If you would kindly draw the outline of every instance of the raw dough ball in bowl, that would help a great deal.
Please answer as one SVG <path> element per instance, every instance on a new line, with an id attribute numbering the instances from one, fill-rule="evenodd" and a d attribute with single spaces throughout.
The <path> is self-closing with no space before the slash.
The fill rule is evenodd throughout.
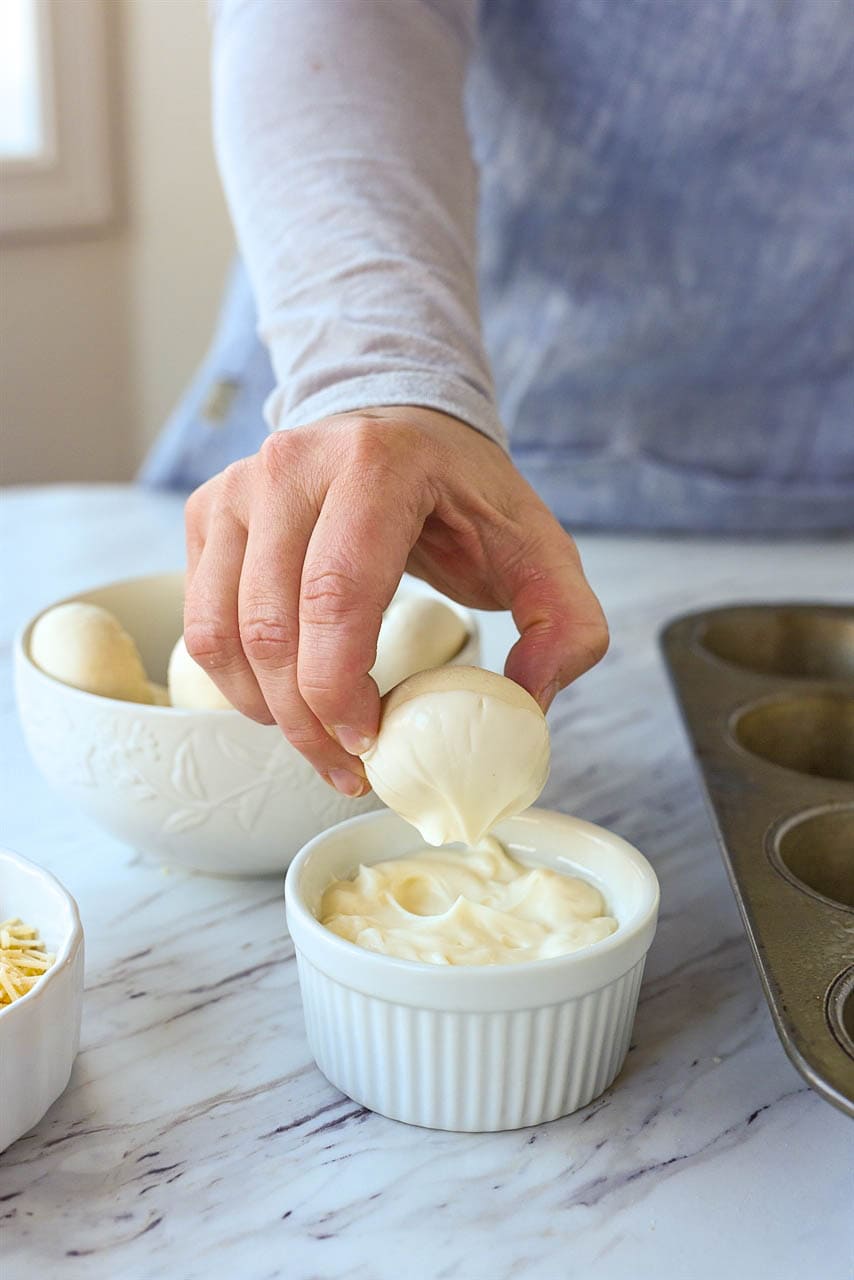
<path id="1" fill-rule="evenodd" d="M 497 823 L 526 809 L 537 799 L 547 779 L 550 760 L 549 734 L 543 712 L 531 695 L 511 680 L 480 668 L 455 666 L 423 671 L 405 680 L 384 697 L 378 741 L 362 758 L 373 789 L 386 804 L 415 826 L 429 845 L 460 841 L 473 846 Z"/>
<path id="2" fill-rule="evenodd" d="M 42 615 L 33 626 L 29 649 L 32 660 L 42 671 L 63 683 L 90 693 L 127 702 L 151 704 L 154 700 L 141 657 L 134 640 L 109 610 L 90 603 L 71 602 L 56 606 Z"/>
<path id="3" fill-rule="evenodd" d="M 329 787 L 274 725 L 261 725 L 233 711 L 169 705 L 164 692 L 168 663 L 183 626 L 184 573 L 174 572 L 121 581 L 88 590 L 53 607 L 86 605 L 110 613 L 135 642 L 151 684 L 140 691 L 148 705 L 95 696 L 46 674 L 34 657 L 32 639 L 45 614 L 41 612 L 22 628 L 15 642 L 16 688 L 20 719 L 31 755 L 50 783 L 63 795 L 120 840 L 162 862 L 210 874 L 238 876 L 281 873 L 299 848 L 321 831 L 346 818 L 379 808 L 381 801 L 372 793 L 354 801 Z M 469 636 L 459 656 L 465 661 L 478 661 L 478 622 L 464 607 L 448 604 L 460 617 Z M 400 594 L 428 594 L 428 588 L 407 581 Z M 206 681 L 206 673 L 188 660 L 193 675 Z"/>
<path id="4" fill-rule="evenodd" d="M 376 659 L 371 674 L 382 696 L 412 673 L 441 666 L 452 659 L 464 646 L 469 633 L 463 618 L 456 611 L 440 600 L 425 595 L 405 597 L 393 600 L 384 614 L 378 640 Z"/>
<path id="5" fill-rule="evenodd" d="M 379 635 L 376 660 L 371 673 L 382 695 L 413 672 L 441 665 L 454 657 L 465 645 L 469 631 L 461 615 L 441 601 L 425 595 L 394 599 L 386 611 Z M 172 706 L 196 710 L 222 710 L 233 708 L 211 678 L 189 655 L 183 636 L 177 641 L 170 658 L 168 672 L 169 698 Z"/>
<path id="6" fill-rule="evenodd" d="M 188 653 L 183 634 L 173 647 L 168 666 L 168 688 L 170 703 L 175 707 L 197 710 L 233 710 L 232 705 L 222 693 L 208 674 L 195 661 Z"/>

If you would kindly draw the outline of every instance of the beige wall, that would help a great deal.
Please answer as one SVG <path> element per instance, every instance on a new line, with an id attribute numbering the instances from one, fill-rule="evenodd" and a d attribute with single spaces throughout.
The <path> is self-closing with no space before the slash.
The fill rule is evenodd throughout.
<path id="1" fill-rule="evenodd" d="M 5 245 L 0 250 L 0 442 L 4 482 L 129 478 L 204 351 L 233 244 L 214 161 L 210 141 L 207 0 L 109 0 L 119 213 L 113 226 L 80 238 Z"/>

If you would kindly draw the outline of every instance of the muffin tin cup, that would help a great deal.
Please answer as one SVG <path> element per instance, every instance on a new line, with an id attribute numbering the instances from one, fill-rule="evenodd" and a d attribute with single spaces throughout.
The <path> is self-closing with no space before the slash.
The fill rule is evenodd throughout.
<path id="1" fill-rule="evenodd" d="M 679 617 L 662 631 L 662 648 L 716 820 L 722 852 L 778 1033 L 793 1063 L 812 1086 L 839 1107 L 854 1116 L 854 800 L 854 607 L 796 603 L 731 606 Z"/>

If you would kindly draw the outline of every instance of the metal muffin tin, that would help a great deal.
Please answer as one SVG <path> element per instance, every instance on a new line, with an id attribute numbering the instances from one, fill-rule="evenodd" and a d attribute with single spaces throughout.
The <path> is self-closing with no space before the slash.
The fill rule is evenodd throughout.
<path id="1" fill-rule="evenodd" d="M 854 607 L 803 603 L 735 605 L 682 616 L 665 627 L 660 641 L 716 819 L 723 855 L 777 1030 L 790 1059 L 812 1087 L 847 1113 L 854 1116 Z"/>

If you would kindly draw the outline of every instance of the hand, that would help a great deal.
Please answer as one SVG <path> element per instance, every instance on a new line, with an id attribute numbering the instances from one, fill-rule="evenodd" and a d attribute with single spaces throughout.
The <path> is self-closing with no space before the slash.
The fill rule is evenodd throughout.
<path id="1" fill-rule="evenodd" d="M 498 446 L 462 422 L 436 411 L 406 407 L 354 412 L 269 437 L 257 454 L 233 464 L 190 496 L 186 511 L 188 569 L 184 630 L 188 650 L 238 710 L 263 723 L 277 723 L 290 741 L 338 791 L 354 796 L 369 790 L 359 756 L 376 736 L 380 708 L 377 688 L 370 676 L 382 616 L 406 568 L 460 603 L 482 609 L 511 609 L 521 636 L 507 658 L 505 673 L 531 692 L 545 710 L 557 691 L 602 658 L 609 639 L 601 608 L 586 581 L 575 545 Z"/>

